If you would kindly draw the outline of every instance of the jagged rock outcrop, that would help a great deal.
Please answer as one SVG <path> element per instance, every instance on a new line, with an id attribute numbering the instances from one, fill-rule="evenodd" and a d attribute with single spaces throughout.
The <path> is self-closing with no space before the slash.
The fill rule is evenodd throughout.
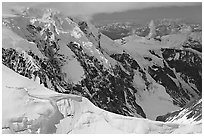
<path id="1" fill-rule="evenodd" d="M 202 60 L 201 60 L 200 56 L 190 51 L 185 50 L 175 49 L 164 48 L 159 52 L 161 52 L 161 56 L 160 57 L 157 53 L 157 57 L 159 57 L 163 59 L 164 66 L 153 65 L 149 67 L 148 71 L 151 76 L 158 82 L 165 87 L 167 92 L 171 95 L 174 100 L 174 102 L 182 107 L 183 106 L 191 100 L 196 99 L 201 96 L 202 92 L 202 74 L 201 76 L 202 69 L 201 64 Z M 150 51 L 150 52 L 156 56 L 155 52 L 154 51 Z"/>

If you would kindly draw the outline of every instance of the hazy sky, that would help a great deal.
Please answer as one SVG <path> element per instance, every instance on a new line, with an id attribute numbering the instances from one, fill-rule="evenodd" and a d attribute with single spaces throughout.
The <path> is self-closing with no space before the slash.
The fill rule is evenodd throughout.
<path id="1" fill-rule="evenodd" d="M 2 4 L 2 8 L 3 14 L 9 13 L 9 10 L 13 8 L 14 9 L 20 9 L 25 7 L 46 8 L 50 8 L 61 11 L 65 14 L 70 16 L 75 15 L 80 15 L 88 17 L 88 18 L 93 20 L 94 23 L 109 23 L 117 21 L 129 21 L 136 20 L 136 21 L 140 20 L 139 23 L 142 23 L 147 20 L 166 17 L 167 18 L 183 18 L 193 20 L 198 22 L 203 19 L 202 18 L 202 3 L 178 2 L 122 2 L 66 2 L 68 3 L 63 2 L 55 3 L 57 2 L 42 3 L 36 2 L 28 3 L 23 2 L 19 3 L 4 3 Z"/>
<path id="2" fill-rule="evenodd" d="M 200 4 L 196 5 L 194 5 L 178 7 L 176 6 L 160 7 L 154 8 L 156 7 L 141 9 L 131 10 L 122 12 L 112 13 L 103 13 L 97 14 L 93 16 L 93 22 L 96 24 L 104 24 L 116 22 L 131 22 L 133 21 L 139 24 L 147 23 L 148 22 L 153 19 L 154 20 L 167 18 L 174 19 L 180 19 L 190 23 L 198 23 L 202 24 L 202 5 Z"/>

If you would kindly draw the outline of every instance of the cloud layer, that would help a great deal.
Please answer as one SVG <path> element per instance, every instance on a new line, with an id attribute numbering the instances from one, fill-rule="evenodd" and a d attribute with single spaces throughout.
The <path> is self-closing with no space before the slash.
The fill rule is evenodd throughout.
<path id="1" fill-rule="evenodd" d="M 120 12 L 129 10 L 140 9 L 156 7 L 173 6 L 184 6 L 197 5 L 202 3 L 178 2 L 180 3 L 176 2 L 57 2 L 42 3 L 28 2 L 29 3 L 24 2 L 22 3 L 4 3 L 2 4 L 3 14 L 10 11 L 8 10 L 13 8 L 16 9 L 17 9 L 25 7 L 45 8 L 50 8 L 61 11 L 65 14 L 68 15 L 82 15 L 91 16 L 98 13 L 107 13 Z"/>

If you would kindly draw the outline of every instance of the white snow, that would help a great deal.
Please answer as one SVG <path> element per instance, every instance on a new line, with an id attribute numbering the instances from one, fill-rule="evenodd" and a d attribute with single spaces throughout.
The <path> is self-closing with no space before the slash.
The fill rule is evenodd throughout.
<path id="1" fill-rule="evenodd" d="M 96 48 L 96 47 L 92 45 L 94 44 L 90 42 L 86 42 L 82 41 L 82 45 L 85 49 L 86 51 L 90 53 L 90 55 L 95 57 L 102 62 L 104 67 L 108 69 L 109 67 L 110 69 L 110 63 L 109 62 L 101 52 L 97 49 Z"/>
<path id="2" fill-rule="evenodd" d="M 156 83 L 153 83 L 151 89 L 142 91 L 138 91 L 136 94 L 136 101 L 143 109 L 148 119 L 156 120 L 156 118 L 158 115 L 162 115 L 167 114 L 167 113 L 173 111 L 178 110 L 181 108 L 173 104 L 172 99 L 166 92 L 164 87 Z"/>
<path id="3" fill-rule="evenodd" d="M 35 18 L 31 18 L 33 19 L 30 19 L 31 24 L 33 24 L 38 20 Z"/>
<path id="4" fill-rule="evenodd" d="M 149 27 L 150 31 L 147 37 L 148 39 L 153 38 L 157 37 L 156 36 L 156 28 L 153 20 L 151 20 L 149 24 Z"/>
<path id="5" fill-rule="evenodd" d="M 2 85 L 3 85 L 2 90 L 3 99 L 2 102 L 2 128 L 10 128 L 10 133 L 14 133 L 26 130 L 27 133 L 36 133 L 39 129 L 40 133 L 54 133 L 56 129 L 55 124 L 60 122 L 58 121 L 63 118 L 62 114 L 59 111 L 57 107 L 56 102 L 62 99 L 71 99 L 81 101 L 81 99 L 79 96 L 60 94 L 45 88 L 42 86 L 24 77 L 19 75 L 10 69 L 3 65 L 2 70 L 3 68 L 3 77 L 4 79 Z"/>
<path id="6" fill-rule="evenodd" d="M 3 133 L 104 133 L 108 134 L 112 133 L 116 134 L 117 133 L 201 133 L 202 122 L 194 122 L 190 119 L 188 123 L 184 122 L 186 115 L 178 121 L 164 123 L 136 117 L 127 117 L 102 110 L 94 105 L 86 98 L 70 94 L 61 94 L 48 89 L 39 84 L 39 78 L 34 81 L 19 75 L 10 69 L 3 65 L 2 67 L 3 71 L 2 94 L 2 127 Z M 153 39 L 148 40 L 144 38 L 134 37 L 122 47 L 105 36 L 101 35 L 101 46 L 108 54 L 117 53 L 121 53 L 124 49 L 132 55 L 141 63 L 143 55 L 152 55 L 147 51 L 150 49 L 158 49 L 162 47 L 179 47 L 185 40 L 187 34 L 183 33 L 178 35 L 173 35 L 162 37 L 162 42 L 156 41 Z M 154 83 L 149 91 L 145 90 L 145 87 L 140 75 L 136 75 L 134 78 L 134 83 L 139 89 L 139 90 L 136 96 L 137 103 L 142 107 L 148 118 L 155 119 L 157 115 L 162 115 L 168 112 L 179 108 L 172 104 L 172 100 L 163 87 L 155 83 Z M 73 55 L 66 45 L 68 42 L 73 41 L 83 48 L 88 55 L 92 55 L 101 61 L 106 68 L 110 68 L 109 59 L 96 48 L 93 43 L 91 43 L 80 29 L 77 24 L 67 18 L 65 22 L 62 25 L 64 32 L 56 26 L 56 32 L 58 32 L 61 39 L 59 42 L 60 48 L 59 53 L 65 56 L 66 59 Z M 8 29 L 3 28 L 3 47 L 9 48 L 10 47 L 20 50 L 26 50 L 30 49 L 35 52 L 38 56 L 43 56 L 33 43 L 27 42 Z M 70 79 L 74 82 L 78 82 L 82 77 L 84 73 L 82 68 L 77 61 L 74 59 L 68 62 L 75 65 L 69 65 L 67 60 L 61 69 L 63 73 L 68 74 L 67 79 Z M 51 27 L 51 24 L 55 25 L 56 22 L 50 18 L 51 13 L 49 10 L 39 21 L 48 24 L 44 27 Z M 161 63 L 159 60 L 151 56 L 154 60 L 155 63 Z M 31 22 L 35 22 L 37 20 L 31 20 Z M 52 38 L 54 39 L 54 34 Z"/>
<path id="7" fill-rule="evenodd" d="M 65 81 L 72 81 L 73 83 L 77 83 L 82 80 L 83 75 L 84 77 L 84 72 L 83 68 L 80 64 L 76 59 L 73 59 L 68 62 L 68 63 L 61 67 L 62 72 L 66 73 L 67 75 L 65 77 Z"/>
<path id="8" fill-rule="evenodd" d="M 104 133 L 108 134 L 115 133 L 113 134 L 120 133 L 201 133 L 201 122 L 193 124 L 171 123 L 165 123 L 161 122 L 153 121 L 147 119 L 132 117 L 127 117 L 109 112 L 101 109 L 92 104 L 88 99 L 82 97 L 69 94 L 60 94 L 51 90 L 47 89 L 40 85 L 16 73 L 10 69 L 3 65 L 2 67 L 3 77 L 3 84 L 2 93 L 3 97 L 2 102 L 2 132 L 5 133 L 84 133 Z"/>
<path id="9" fill-rule="evenodd" d="M 8 28 L 4 26 L 3 28 L 2 26 L 2 34 L 3 32 L 2 39 L 2 47 L 5 48 L 11 48 L 15 49 L 19 51 L 26 51 L 31 50 L 37 55 L 39 56 L 37 57 L 43 58 L 45 57 L 39 50 L 36 45 L 32 43 L 27 41 L 19 36 L 13 32 Z"/>
<path id="10" fill-rule="evenodd" d="M 79 27 L 75 26 L 73 29 L 73 32 L 72 30 L 71 35 L 77 39 L 78 39 L 84 35 L 82 31 L 81 31 Z"/>
<path id="11" fill-rule="evenodd" d="M 153 39 L 147 40 L 146 38 L 137 36 L 136 35 L 130 36 L 123 38 L 126 42 L 122 47 L 123 47 L 129 51 L 129 52 L 133 52 L 138 54 L 140 55 L 144 55 L 149 53 L 147 52 L 151 49 L 155 49 L 154 50 L 162 48 L 181 48 L 183 42 L 184 43 L 186 41 L 189 34 L 187 33 L 182 33 L 180 34 L 173 34 L 164 36 L 161 38 L 161 42 Z M 116 40 L 118 44 L 119 42 L 120 44 L 120 40 Z"/>
<path id="12" fill-rule="evenodd" d="M 32 72 L 37 71 L 41 69 L 36 65 L 34 61 L 35 61 L 33 58 L 24 51 L 22 51 L 24 60 L 26 61 L 26 69 L 32 70 L 30 71 Z"/>
<path id="13" fill-rule="evenodd" d="M 123 52 L 123 48 L 120 46 L 122 45 L 120 45 L 116 42 L 112 40 L 106 36 L 102 34 L 101 35 L 101 39 L 100 40 L 101 46 L 108 54 L 121 53 Z"/>
<path id="14" fill-rule="evenodd" d="M 195 124 L 202 123 L 202 120 L 194 121 L 197 119 L 195 118 L 191 118 L 187 119 L 187 115 L 191 114 L 191 109 L 190 111 L 187 107 L 186 109 L 182 109 L 181 113 L 180 111 L 179 114 L 176 116 L 175 116 L 167 121 L 168 122 L 178 123 L 187 124 Z M 200 99 L 194 106 L 198 105 L 198 104 L 202 103 L 202 99 Z M 193 111 L 196 112 L 200 112 L 198 111 Z"/>

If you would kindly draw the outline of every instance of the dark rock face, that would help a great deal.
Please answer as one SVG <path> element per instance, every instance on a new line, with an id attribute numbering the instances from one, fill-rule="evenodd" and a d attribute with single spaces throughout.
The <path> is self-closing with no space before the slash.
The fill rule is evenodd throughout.
<path id="1" fill-rule="evenodd" d="M 72 88 L 70 83 L 63 83 L 66 81 L 64 81 L 62 73 L 60 72 L 60 68 L 56 61 L 54 60 L 48 60 L 42 59 L 40 58 L 31 51 L 27 52 L 26 51 L 27 57 L 25 57 L 24 53 L 20 53 L 18 52 L 14 49 L 10 48 L 11 49 L 6 49 L 2 48 L 2 63 L 13 70 L 21 75 L 29 78 L 29 79 L 35 78 L 38 76 L 40 79 L 40 84 L 43 84 L 44 86 L 54 90 L 58 92 L 61 92 L 61 90 L 59 87 L 59 86 L 63 86 L 63 88 L 68 89 Z M 32 60 L 32 64 L 31 62 Z M 48 84 L 49 82 L 49 86 Z"/>
<path id="2" fill-rule="evenodd" d="M 187 41 L 184 43 L 183 47 L 186 48 L 190 48 L 195 50 L 199 52 L 202 52 L 202 45 L 201 41 L 194 39 L 191 37 L 189 37 Z"/>
<path id="3" fill-rule="evenodd" d="M 122 67 L 120 64 L 116 65 L 113 69 L 113 74 L 112 74 L 107 70 L 103 69 L 103 65 L 95 58 L 89 56 L 84 53 L 83 49 L 79 47 L 75 44 L 73 43 L 69 43 L 68 46 L 75 54 L 77 56 L 77 60 L 79 61 L 85 72 L 86 78 L 82 80 L 80 85 L 77 86 L 81 89 L 78 90 L 86 90 L 88 91 L 83 91 L 84 95 L 85 96 L 90 99 L 93 103 L 99 107 L 112 112 L 117 113 L 124 115 L 130 116 L 134 116 L 134 113 L 138 113 L 140 115 L 145 118 L 146 116 L 144 112 L 140 106 L 135 102 L 137 100 L 136 99 L 133 93 L 137 91 L 132 85 L 133 75 L 133 71 L 131 71 L 130 75 L 129 75 L 120 68 Z"/>
<path id="4" fill-rule="evenodd" d="M 202 70 L 202 61 L 200 57 L 196 54 L 192 52 L 184 50 L 167 49 L 163 49 L 163 54 L 162 54 L 164 58 L 167 62 L 168 64 L 171 68 L 175 68 L 175 70 L 177 73 L 181 73 L 181 77 L 187 82 L 193 83 L 198 88 L 194 88 L 196 89 L 198 94 L 201 95 L 202 89 L 202 74 L 201 76 Z M 176 57 L 176 55 L 177 54 L 180 56 Z M 171 58 L 173 59 L 170 59 Z"/>
<path id="5" fill-rule="evenodd" d="M 159 83 L 165 87 L 167 92 L 174 100 L 174 104 L 176 104 L 182 107 L 192 99 L 195 99 L 202 95 L 202 77 L 201 73 L 202 73 L 201 63 L 202 61 L 200 57 L 196 54 L 190 51 L 177 49 L 163 48 L 161 51 L 162 56 L 160 56 L 153 51 L 149 51 L 151 53 L 159 58 L 162 58 L 163 60 L 164 67 L 159 66 L 157 65 L 153 65 L 149 67 L 148 71 L 151 76 Z"/>
<path id="6" fill-rule="evenodd" d="M 30 75 L 31 71 L 29 69 L 27 73 L 26 70 L 26 61 L 23 57 L 23 55 L 18 53 L 16 50 L 11 48 L 12 49 L 6 49 L 2 48 L 2 63 L 8 67 L 15 71 L 18 71 L 18 73 L 26 77 L 31 78 L 31 73 Z"/>
<path id="7" fill-rule="evenodd" d="M 147 79 L 146 73 L 145 73 L 139 65 L 136 60 L 133 59 L 130 55 L 125 52 L 122 53 L 124 54 L 112 54 L 111 57 L 120 62 L 125 69 L 130 73 L 131 73 L 132 80 L 133 80 L 134 74 L 134 70 L 138 70 L 142 75 L 142 77 L 145 82 L 145 84 L 148 90 L 148 87 L 150 83 Z"/>

